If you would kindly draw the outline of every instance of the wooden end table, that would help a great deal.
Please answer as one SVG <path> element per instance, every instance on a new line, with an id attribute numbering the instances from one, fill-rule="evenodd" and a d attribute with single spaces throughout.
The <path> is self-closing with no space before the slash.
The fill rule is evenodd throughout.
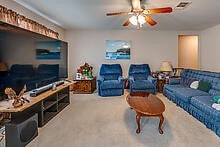
<path id="1" fill-rule="evenodd" d="M 159 127 L 158 125 L 158 130 L 160 134 L 163 134 L 163 131 L 161 127 L 163 123 L 164 119 L 163 114 L 162 114 L 165 110 L 165 106 L 163 102 L 155 95 L 145 92 L 134 92 L 129 94 L 128 94 L 126 98 L 128 105 L 136 111 L 136 120 L 138 128 L 137 127 L 136 133 L 140 133 L 140 121 L 141 117 L 146 116 L 155 116 L 160 118 Z"/>
<path id="2" fill-rule="evenodd" d="M 168 79 L 162 78 L 164 79 L 159 79 L 158 77 L 157 82 L 157 89 L 159 93 L 162 93 L 163 91 L 164 84 L 167 84 L 168 83 Z"/>
<path id="3" fill-rule="evenodd" d="M 96 77 L 91 78 L 93 79 L 82 79 L 78 80 L 76 79 L 72 80 L 75 82 L 73 85 L 72 89 L 74 94 L 90 94 L 94 92 L 96 88 Z"/>

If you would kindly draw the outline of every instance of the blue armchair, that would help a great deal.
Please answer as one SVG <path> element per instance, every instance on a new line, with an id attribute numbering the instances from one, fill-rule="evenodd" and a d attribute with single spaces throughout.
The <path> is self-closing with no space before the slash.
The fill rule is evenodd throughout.
<path id="1" fill-rule="evenodd" d="M 119 96 L 124 94 L 124 79 L 122 77 L 122 69 L 120 65 L 121 64 L 102 64 L 100 69 L 99 76 L 97 80 L 98 84 L 98 92 L 99 96 L 104 96 L 102 97 L 109 96 Z"/>
<path id="2" fill-rule="evenodd" d="M 152 77 L 151 74 L 150 68 L 148 64 L 131 64 L 129 70 L 129 79 L 130 88 L 130 92 L 146 92 L 155 93 L 156 91 L 156 85 L 157 79 Z"/>

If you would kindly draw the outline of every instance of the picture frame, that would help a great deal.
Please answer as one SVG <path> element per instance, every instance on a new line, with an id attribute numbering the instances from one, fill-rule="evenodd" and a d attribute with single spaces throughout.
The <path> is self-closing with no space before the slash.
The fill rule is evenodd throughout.
<path id="1" fill-rule="evenodd" d="M 121 40 L 106 40 L 105 45 L 106 43 L 106 50 L 105 59 L 110 60 L 114 60 L 123 59 L 128 60 L 130 59 L 130 55 L 131 41 Z"/>
<path id="2" fill-rule="evenodd" d="M 61 59 L 61 42 L 59 41 L 38 41 L 40 42 L 36 42 L 36 59 L 49 59 L 47 60 L 53 59 L 51 60 L 56 59 L 54 60 L 58 59 Z"/>

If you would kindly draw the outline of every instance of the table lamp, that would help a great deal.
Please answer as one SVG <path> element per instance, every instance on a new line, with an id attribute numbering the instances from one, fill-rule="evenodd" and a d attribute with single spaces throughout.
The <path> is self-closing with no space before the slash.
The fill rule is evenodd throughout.
<path id="1" fill-rule="evenodd" d="M 160 66 L 160 71 L 167 75 L 168 77 L 169 75 L 169 74 L 172 70 L 172 64 L 171 66 L 170 62 L 166 61 L 163 61 Z"/>
<path id="2" fill-rule="evenodd" d="M 2 62 L 0 62 L 0 72 L 8 71 L 8 67 L 6 63 Z"/>

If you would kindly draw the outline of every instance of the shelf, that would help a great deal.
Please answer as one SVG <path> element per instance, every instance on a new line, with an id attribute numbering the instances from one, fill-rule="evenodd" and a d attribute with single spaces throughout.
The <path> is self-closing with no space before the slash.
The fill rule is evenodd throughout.
<path id="1" fill-rule="evenodd" d="M 59 94 L 58 101 L 59 101 L 69 96 L 67 95 L 69 94 L 61 94 L 60 96 Z"/>
<path id="2" fill-rule="evenodd" d="M 40 127 L 44 126 L 49 120 L 50 120 L 66 107 L 66 106 L 70 104 L 69 101 L 69 87 L 66 87 L 53 94 L 44 99 L 41 104 L 42 106 L 40 112 L 41 110 L 39 124 Z"/>
<path id="3" fill-rule="evenodd" d="M 69 106 L 69 103 L 59 103 L 58 106 L 58 112 L 65 108 L 68 104 Z"/>
<path id="4" fill-rule="evenodd" d="M 58 103 L 55 101 L 46 101 L 44 102 L 43 103 L 43 111 L 47 110 L 48 109 L 53 106 L 54 106 L 54 104 Z"/>
<path id="5" fill-rule="evenodd" d="M 44 118 L 43 124 L 47 123 L 47 122 L 55 116 L 57 112 L 45 112 L 43 116 Z"/>

